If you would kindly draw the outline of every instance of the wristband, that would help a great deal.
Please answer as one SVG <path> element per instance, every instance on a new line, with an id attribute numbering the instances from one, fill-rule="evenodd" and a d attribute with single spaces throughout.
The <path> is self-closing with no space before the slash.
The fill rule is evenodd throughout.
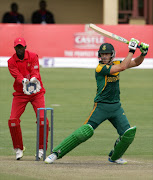
<path id="1" fill-rule="evenodd" d="M 134 54 L 135 52 L 136 51 L 131 49 L 128 51 Z"/>
<path id="2" fill-rule="evenodd" d="M 146 53 L 144 54 L 142 53 L 141 52 L 141 56 L 146 56 L 148 54 Z"/>

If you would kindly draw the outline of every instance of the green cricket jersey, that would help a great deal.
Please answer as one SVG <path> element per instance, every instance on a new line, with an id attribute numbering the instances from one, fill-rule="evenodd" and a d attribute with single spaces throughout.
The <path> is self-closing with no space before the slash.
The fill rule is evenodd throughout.
<path id="1" fill-rule="evenodd" d="M 110 70 L 112 65 L 101 64 L 101 62 L 97 67 L 95 71 L 95 76 L 97 84 L 97 92 L 96 96 L 94 100 L 94 102 L 111 103 L 116 103 L 120 101 L 120 96 L 119 79 L 119 72 L 115 73 L 111 75 L 110 74 Z M 122 62 L 118 61 L 114 61 L 113 64 L 119 64 Z"/>

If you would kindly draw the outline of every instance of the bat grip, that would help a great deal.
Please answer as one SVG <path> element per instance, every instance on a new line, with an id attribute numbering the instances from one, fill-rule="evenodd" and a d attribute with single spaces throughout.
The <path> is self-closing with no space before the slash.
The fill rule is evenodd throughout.
<path id="1" fill-rule="evenodd" d="M 140 45 L 136 45 L 138 46 L 136 47 L 140 49 Z M 129 41 L 127 41 L 127 44 L 129 44 Z"/>

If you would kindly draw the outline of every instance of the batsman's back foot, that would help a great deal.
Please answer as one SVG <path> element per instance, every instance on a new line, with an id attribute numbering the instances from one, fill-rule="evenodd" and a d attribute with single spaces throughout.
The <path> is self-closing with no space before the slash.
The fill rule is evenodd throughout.
<path id="1" fill-rule="evenodd" d="M 109 162 L 117 164 L 127 164 L 127 161 L 121 158 L 120 158 L 116 160 L 115 161 L 111 160 L 110 156 L 108 159 Z"/>
<path id="2" fill-rule="evenodd" d="M 57 155 L 54 153 L 50 154 L 45 160 L 46 165 L 47 164 L 52 164 L 56 159 L 57 161 Z"/>

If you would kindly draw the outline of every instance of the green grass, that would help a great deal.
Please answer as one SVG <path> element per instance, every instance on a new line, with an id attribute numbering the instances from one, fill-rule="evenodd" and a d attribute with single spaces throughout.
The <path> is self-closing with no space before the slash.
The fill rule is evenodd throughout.
<path id="1" fill-rule="evenodd" d="M 96 92 L 96 83 L 94 77 L 94 69 L 66 69 L 62 68 L 56 69 L 45 69 L 41 68 L 41 74 L 44 85 L 46 89 L 45 100 L 46 98 L 46 107 L 54 107 L 54 146 L 61 142 L 64 138 L 82 125 L 90 113 L 93 107 L 93 102 Z M 141 70 L 131 69 L 121 73 L 120 87 L 121 89 L 121 101 L 131 126 L 137 125 L 137 131 L 135 140 L 126 153 L 126 155 L 130 155 L 147 156 L 151 157 L 153 152 L 153 70 Z M 8 125 L 8 121 L 10 114 L 13 88 L 12 86 L 14 80 L 9 73 L 7 68 L 0 68 L 0 98 L 1 96 L 0 105 L 0 156 L 7 156 L 13 154 L 11 137 L 10 137 Z M 96 129 L 94 136 L 85 143 L 80 145 L 73 151 L 68 154 L 71 156 L 92 156 L 107 155 L 112 148 L 114 143 L 118 136 L 116 131 L 108 121 L 106 121 Z M 36 119 L 31 104 L 28 104 L 24 113 L 21 117 L 21 125 L 24 145 L 27 149 L 25 155 L 29 155 L 31 156 L 35 154 L 36 144 Z M 52 106 L 55 104 L 59 104 L 61 106 Z"/>
<path id="2" fill-rule="evenodd" d="M 11 176 L 7 174 L 0 173 L 1 179 L 4 180 L 35 180 L 38 178 L 29 177 L 25 176 L 27 177 L 24 176 L 16 175 L 11 174 Z"/>

